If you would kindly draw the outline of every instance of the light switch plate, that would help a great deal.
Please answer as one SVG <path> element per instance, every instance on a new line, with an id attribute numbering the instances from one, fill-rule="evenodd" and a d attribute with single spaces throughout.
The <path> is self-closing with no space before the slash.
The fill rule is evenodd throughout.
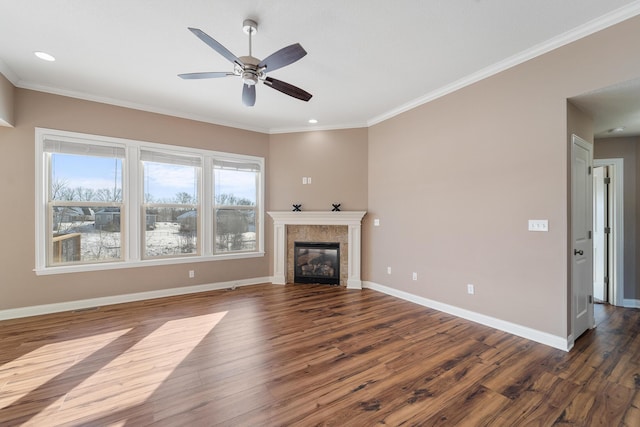
<path id="1" fill-rule="evenodd" d="M 378 219 L 374 219 L 374 226 L 380 226 L 380 220 Z"/>
<path id="2" fill-rule="evenodd" d="M 529 220 L 528 225 L 528 230 L 530 231 L 547 232 L 548 230 L 548 220 Z"/>

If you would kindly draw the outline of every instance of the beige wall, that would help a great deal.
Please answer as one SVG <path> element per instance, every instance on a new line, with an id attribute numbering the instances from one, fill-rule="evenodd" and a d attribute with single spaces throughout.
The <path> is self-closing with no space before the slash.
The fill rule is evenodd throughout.
<path id="1" fill-rule="evenodd" d="M 640 157 L 638 150 L 640 143 L 640 137 L 632 137 L 628 138 L 607 138 L 595 140 L 594 158 L 602 159 L 617 158 L 622 158 L 624 171 L 623 181 L 624 195 L 624 211 L 623 215 L 624 231 L 624 298 L 640 300 L 640 282 L 637 267 L 640 263 L 640 254 L 637 249 L 640 241 L 640 226 L 637 214 L 640 210 L 640 199 L 637 195 L 638 184 L 640 180 Z"/>
<path id="2" fill-rule="evenodd" d="M 0 126 L 14 126 L 14 97 L 15 89 L 11 82 L 0 73 Z"/>
<path id="3" fill-rule="evenodd" d="M 340 203 L 343 210 L 367 210 L 367 128 L 356 129 L 309 132 L 305 133 L 275 134 L 270 136 L 270 157 L 268 186 L 270 190 L 270 210 L 292 210 L 292 204 L 301 204 L 304 211 L 321 211 L 332 210 L 332 203 Z M 312 177 L 311 185 L 302 185 L 302 177 Z"/>
<path id="4" fill-rule="evenodd" d="M 42 127 L 207 149 L 261 156 L 269 163 L 269 143 L 267 135 L 112 106 L 26 90 L 18 89 L 16 93 L 15 128 L 0 128 L 0 189 L 4 206 L 0 211 L 0 222 L 3 226 L 0 250 L 0 310 L 179 287 L 269 276 L 269 257 L 240 260 L 207 262 L 170 266 L 139 268 L 46 276 L 36 276 L 33 270 L 35 257 L 34 172 L 34 127 Z M 191 269 L 195 270 L 196 279 L 188 279 L 186 272 Z"/>
<path id="5" fill-rule="evenodd" d="M 549 53 L 372 127 L 369 131 L 369 214 L 365 229 L 363 279 L 562 337 L 567 337 L 568 235 L 567 98 L 640 75 L 640 56 L 628 54 L 640 37 L 640 18 L 635 18 Z M 550 230 L 546 233 L 527 231 L 527 219 L 548 219 Z M 476 285 L 476 295 L 465 293 L 468 282 Z M 373 218 L 380 218 L 381 227 L 372 227 Z M 411 281 L 411 272 L 418 272 L 419 281 Z M 392 266 L 393 275 L 386 275 L 386 267 Z"/>

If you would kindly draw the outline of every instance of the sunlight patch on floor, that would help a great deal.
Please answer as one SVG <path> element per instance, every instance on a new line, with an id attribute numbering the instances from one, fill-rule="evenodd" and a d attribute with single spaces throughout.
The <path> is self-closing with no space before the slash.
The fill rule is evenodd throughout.
<path id="1" fill-rule="evenodd" d="M 79 413 L 85 412 L 90 418 L 95 420 L 144 403 L 180 365 L 184 360 L 215 326 L 223 319 L 227 312 L 220 312 L 206 315 L 170 320 L 143 338 L 128 349 L 95 372 L 67 393 L 66 397 L 56 421 L 61 422 L 71 421 L 77 417 Z M 157 341 L 166 337 L 167 346 L 162 354 L 157 353 Z M 101 413 L 93 414 L 90 409 L 91 402 L 100 400 Z M 66 420 L 64 414 L 68 409 L 74 418 Z"/>
<path id="2" fill-rule="evenodd" d="M 131 329 L 120 330 L 42 345 L 36 349 L 29 352 L 0 367 L 0 380 L 7 380 L 0 396 L 0 409 L 11 405 L 23 397 L 36 390 L 66 371 L 81 362 L 87 357 L 105 347 L 120 337 L 128 333 Z M 26 347 L 35 343 L 26 343 Z M 18 378 L 12 382 L 12 377 Z M 38 366 L 34 371 L 33 366 Z M 49 361 L 43 363 L 42 360 Z"/>

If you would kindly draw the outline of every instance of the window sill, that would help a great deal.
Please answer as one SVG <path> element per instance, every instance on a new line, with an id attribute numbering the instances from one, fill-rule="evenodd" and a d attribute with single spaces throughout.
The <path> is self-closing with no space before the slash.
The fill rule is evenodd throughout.
<path id="1" fill-rule="evenodd" d="M 61 274 L 110 270 L 169 265 L 184 264 L 205 262 L 257 258 L 264 257 L 265 252 L 254 252 L 248 253 L 237 253 L 208 256 L 197 256 L 178 258 L 170 258 L 115 262 L 91 264 L 65 265 L 66 266 L 47 267 L 35 268 L 33 271 L 39 276 Z"/>

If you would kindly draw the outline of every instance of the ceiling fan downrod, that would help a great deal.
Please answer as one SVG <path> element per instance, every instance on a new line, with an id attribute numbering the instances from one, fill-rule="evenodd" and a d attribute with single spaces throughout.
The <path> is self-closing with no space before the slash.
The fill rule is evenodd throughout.
<path id="1" fill-rule="evenodd" d="M 252 35 L 256 33 L 257 33 L 258 25 L 256 21 L 249 19 L 245 19 L 243 22 L 243 30 L 249 37 L 249 56 L 252 56 Z"/>

